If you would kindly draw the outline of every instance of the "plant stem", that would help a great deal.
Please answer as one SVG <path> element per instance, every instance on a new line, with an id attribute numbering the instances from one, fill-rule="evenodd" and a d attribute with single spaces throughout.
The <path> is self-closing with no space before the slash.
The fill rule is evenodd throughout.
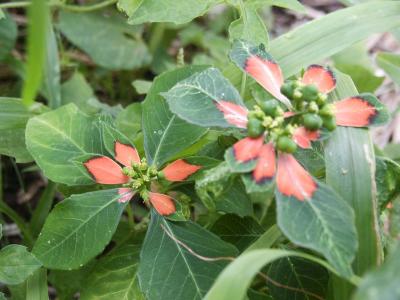
<path id="1" fill-rule="evenodd" d="M 52 4 L 49 6 L 58 7 L 67 10 L 77 12 L 85 12 L 92 11 L 106 7 L 115 4 L 119 0 L 107 0 L 96 4 L 84 6 L 76 5 L 58 4 L 60 3 Z M 26 7 L 32 4 L 31 3 L 30 1 L 19 1 L 17 2 L 12 2 L 0 4 L 0 9 L 11 8 Z"/>
<path id="2" fill-rule="evenodd" d="M 39 201 L 30 221 L 30 226 L 33 233 L 36 237 L 38 235 L 42 227 L 51 208 L 56 191 L 57 186 L 53 181 L 49 181 L 47 186 L 40 197 Z"/>
<path id="3" fill-rule="evenodd" d="M 165 24 L 163 23 L 155 23 L 152 28 L 151 37 L 149 43 L 149 49 L 152 54 L 153 54 L 156 52 L 163 37 L 165 29 Z"/>

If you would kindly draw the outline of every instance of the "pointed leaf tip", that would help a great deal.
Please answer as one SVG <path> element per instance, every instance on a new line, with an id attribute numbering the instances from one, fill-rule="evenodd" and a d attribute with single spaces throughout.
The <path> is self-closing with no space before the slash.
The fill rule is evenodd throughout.
<path id="1" fill-rule="evenodd" d="M 118 164 L 108 157 L 104 156 L 98 157 L 92 158 L 85 162 L 84 165 L 89 173 L 91 174 L 96 182 L 102 184 L 121 184 L 129 182 L 129 177 L 123 174 L 122 169 Z"/>
<path id="2" fill-rule="evenodd" d="M 167 165 L 162 171 L 166 179 L 173 182 L 186 180 L 189 176 L 193 174 L 203 167 L 197 165 L 193 165 L 188 163 L 184 160 L 183 159 L 179 159 Z"/>
<path id="3" fill-rule="evenodd" d="M 240 128 L 246 128 L 247 124 L 247 116 L 248 112 L 247 108 L 237 104 L 235 104 L 231 102 L 220 100 L 222 101 L 216 102 L 216 104 L 217 108 L 222 112 L 226 121 L 230 124 L 235 125 Z"/>
<path id="4" fill-rule="evenodd" d="M 270 143 L 262 146 L 257 163 L 252 175 L 253 180 L 258 184 L 262 184 L 266 182 L 271 181 L 275 175 L 276 169 L 276 163 L 275 150 L 272 144 Z"/>
<path id="5" fill-rule="evenodd" d="M 160 215 L 164 216 L 172 214 L 176 211 L 175 203 L 171 197 L 167 195 L 158 193 L 150 192 L 149 194 L 149 198 L 150 202 L 155 209 Z"/>
<path id="6" fill-rule="evenodd" d="M 333 72 L 330 68 L 318 65 L 310 65 L 305 72 L 303 76 L 302 81 L 305 85 L 309 85 L 314 84 L 318 89 L 322 93 L 328 93 L 335 89 L 336 85 L 336 79 Z"/>
<path id="7" fill-rule="evenodd" d="M 266 52 L 263 45 L 256 46 L 240 39 L 234 42 L 230 55 L 231 60 L 239 67 L 253 78 L 265 89 L 276 98 L 284 103 L 285 105 L 290 106 L 290 103 L 286 97 L 281 93 L 280 89 L 283 84 L 284 80 L 282 72 L 279 66 L 269 53 Z"/>
<path id="8" fill-rule="evenodd" d="M 318 186 L 316 182 L 308 172 L 297 161 L 293 155 L 287 154 L 280 154 L 278 161 L 277 183 L 277 187 L 280 193 L 288 197 L 292 196 L 301 201 L 307 200 L 311 200 L 315 191 L 317 190 Z"/>
<path id="9" fill-rule="evenodd" d="M 347 98 L 340 101 L 334 103 L 334 112 L 336 117 L 336 121 L 337 125 L 343 126 L 358 127 L 364 127 L 376 125 L 381 125 L 385 123 L 389 120 L 389 114 L 387 109 L 385 105 L 380 102 L 375 96 L 371 94 L 366 93 L 356 96 Z"/>
<path id="10" fill-rule="evenodd" d="M 302 148 L 307 149 L 311 148 L 311 142 L 313 141 L 317 141 L 320 136 L 320 132 L 318 131 L 310 131 L 308 130 L 304 127 L 298 127 L 293 134 L 293 139 L 296 143 L 296 144 Z"/>
<path id="11" fill-rule="evenodd" d="M 117 161 L 127 167 L 131 166 L 132 162 L 139 163 L 140 163 L 140 158 L 138 153 L 136 149 L 133 147 L 129 145 L 123 144 L 117 141 L 116 141 L 114 146 L 115 158 Z"/>

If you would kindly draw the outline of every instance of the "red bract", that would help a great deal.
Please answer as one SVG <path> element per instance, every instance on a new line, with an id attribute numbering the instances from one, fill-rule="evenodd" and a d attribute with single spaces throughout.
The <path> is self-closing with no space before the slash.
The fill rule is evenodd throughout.
<path id="1" fill-rule="evenodd" d="M 117 162 L 106 156 L 102 156 L 91 158 L 84 163 L 87 170 L 92 176 L 97 184 L 129 184 L 133 179 L 125 174 L 122 167 L 118 163 L 128 168 L 132 168 L 132 164 L 140 164 L 140 157 L 136 149 L 130 145 L 123 144 L 117 141 L 114 144 L 115 159 Z M 165 167 L 162 172 L 166 180 L 173 182 L 183 181 L 196 172 L 202 167 L 188 163 L 182 159 L 178 159 Z M 176 211 L 175 204 L 173 198 L 167 195 L 149 191 L 148 196 L 148 200 L 160 215 L 170 215 Z M 124 187 L 118 190 L 120 195 L 122 195 L 118 202 L 127 202 L 133 197 L 136 192 L 135 189 Z"/>

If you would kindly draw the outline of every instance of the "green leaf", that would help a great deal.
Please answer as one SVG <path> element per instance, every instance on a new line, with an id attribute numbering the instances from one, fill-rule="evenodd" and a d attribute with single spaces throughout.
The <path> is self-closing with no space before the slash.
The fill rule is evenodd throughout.
<path id="1" fill-rule="evenodd" d="M 101 131 L 97 123 L 97 118 L 88 116 L 79 111 L 75 105 L 71 104 L 30 119 L 27 125 L 26 134 L 26 144 L 29 151 L 46 176 L 53 181 L 71 185 L 88 184 L 93 183 L 93 180 L 81 164 L 74 163 L 74 160 L 85 155 L 105 154 L 102 143 Z"/>
<path id="2" fill-rule="evenodd" d="M 167 99 L 170 109 L 181 118 L 191 123 L 206 127 L 214 126 L 223 127 L 237 127 L 226 121 L 221 111 L 217 108 L 216 104 L 222 100 L 239 105 L 244 106 L 240 96 L 237 91 L 226 78 L 224 78 L 220 71 L 214 68 L 209 68 L 201 72 L 197 73 L 186 79 L 179 82 L 163 96 Z"/>
<path id="3" fill-rule="evenodd" d="M 354 214 L 351 208 L 344 200 L 325 184 L 318 182 L 318 186 L 311 199 L 300 201 L 293 197 L 289 197 L 285 196 L 276 189 L 278 224 L 283 233 L 293 242 L 298 245 L 315 250 L 323 254 L 337 271 L 341 275 L 348 278 L 352 275 L 351 262 L 353 261 L 357 247 L 357 237 L 354 225 Z"/>
<path id="4" fill-rule="evenodd" d="M 48 300 L 49 298 L 48 292 L 47 277 L 47 270 L 43 268 L 36 270 L 27 280 L 26 285 L 26 300 Z"/>
<path id="5" fill-rule="evenodd" d="M 396 1 L 382 1 L 380 2 L 371 2 L 336 11 L 297 28 L 271 41 L 269 52 L 279 63 L 286 77 L 296 74 L 303 68 L 311 64 L 320 62 L 324 59 L 329 57 L 343 50 L 357 42 L 363 40 L 374 33 L 383 32 L 400 26 L 400 20 L 398 16 L 400 12 L 400 3 Z M 242 74 L 235 66 L 230 66 L 224 72 L 235 86 L 240 86 Z M 248 86 L 254 85 L 253 81 Z"/>
<path id="6" fill-rule="evenodd" d="M 177 24 L 181 24 L 189 22 L 193 19 L 206 13 L 212 6 L 223 1 L 220 0 L 166 0 L 162 1 L 154 0 L 144 0 L 140 1 L 136 0 L 128 3 L 126 0 L 119 0 L 119 8 L 124 10 L 124 11 L 129 17 L 128 22 L 131 24 L 141 24 L 147 22 L 171 22 Z"/>
<path id="7" fill-rule="evenodd" d="M 1 44 L 0 51 L 0 61 L 2 61 L 11 51 L 14 47 L 17 37 L 17 25 L 13 18 L 7 14 L 5 18 L 0 18 L 0 46 Z"/>
<path id="8" fill-rule="evenodd" d="M 115 15 L 108 17 L 100 13 L 74 13 L 61 11 L 60 16 L 59 27 L 62 33 L 75 45 L 87 53 L 93 60 L 97 64 L 105 68 L 113 70 L 128 70 L 140 68 L 150 63 L 151 58 L 147 48 L 144 43 L 133 38 L 133 30 L 126 27 L 121 26 L 122 20 Z"/>
<path id="9" fill-rule="evenodd" d="M 377 231 L 378 225 L 376 208 L 377 202 L 375 188 L 374 175 L 375 163 L 374 152 L 369 134 L 366 129 L 345 127 L 338 127 L 332 134 L 327 143 L 325 149 L 326 171 L 326 183 L 332 187 L 354 210 L 355 214 L 355 222 L 358 234 L 358 242 L 359 246 L 357 255 L 353 265 L 355 273 L 359 275 L 362 274 L 371 267 L 378 265 L 381 260 L 381 246 L 379 234 Z M 332 100 L 338 100 L 358 93 L 349 77 L 336 72 L 337 78 L 337 88 L 332 94 Z"/>
<path id="10" fill-rule="evenodd" d="M 242 300 L 244 298 L 253 278 L 261 269 L 264 265 L 272 262 L 278 259 L 289 256 L 293 256 L 305 258 L 318 263 L 331 271 L 333 271 L 329 265 L 323 261 L 315 257 L 298 252 L 273 249 L 265 249 L 263 250 L 255 250 L 244 253 L 236 259 L 221 273 L 204 299 L 207 300 Z"/>
<path id="11" fill-rule="evenodd" d="M 293 10 L 299 12 L 304 12 L 305 10 L 304 6 L 298 1 L 296 0 L 252 0 L 248 1 L 254 6 L 259 7 L 259 8 L 265 6 L 265 5 L 276 6 Z"/>
<path id="12" fill-rule="evenodd" d="M 204 172 L 196 182 L 195 187 L 197 195 L 199 196 L 205 206 L 212 211 L 221 211 L 229 213 L 234 213 L 240 216 L 252 215 L 253 210 L 251 201 L 239 177 L 232 178 L 229 169 L 225 161 L 217 166 Z"/>
<path id="13" fill-rule="evenodd" d="M 266 232 L 261 235 L 260 236 L 257 240 L 246 249 L 245 252 L 248 252 L 254 250 L 270 248 L 282 237 L 282 234 L 277 225 L 272 225 Z"/>
<path id="14" fill-rule="evenodd" d="M 353 299 L 354 300 L 377 300 L 375 299 L 385 300 L 400 299 L 399 279 L 400 281 L 400 262 L 399 257 L 400 251 L 400 247 L 396 247 L 398 248 L 392 253 L 381 267 L 376 270 L 366 274 L 361 283 Z"/>
<path id="15" fill-rule="evenodd" d="M 376 157 L 376 167 L 375 178 L 377 190 L 377 194 L 378 206 L 380 210 L 385 209 L 388 203 L 393 200 L 399 195 L 400 191 L 400 165 L 397 163 L 387 158 L 383 157 Z"/>
<path id="16" fill-rule="evenodd" d="M 204 67 L 185 67 L 183 68 L 167 72 L 159 76 L 154 80 L 153 84 L 142 105 L 142 122 L 144 137 L 144 144 L 148 161 L 153 164 L 160 166 L 172 157 L 185 149 L 197 141 L 206 131 L 206 129 L 193 125 L 187 123 L 171 113 L 165 100 L 159 94 L 167 91 L 174 85 L 195 73 L 204 69 Z"/>
<path id="17" fill-rule="evenodd" d="M 243 39 L 250 40 L 258 44 L 262 43 L 266 45 L 268 44 L 268 33 L 265 24 L 263 20 L 260 16 L 257 11 L 257 7 L 253 7 L 250 2 L 245 2 L 244 5 L 239 6 L 241 14 L 240 18 L 232 22 L 229 27 L 229 37 L 231 41 L 238 39 Z"/>
<path id="18" fill-rule="evenodd" d="M 391 53 L 389 53 L 382 52 L 377 55 L 377 62 L 378 66 L 382 68 L 391 78 L 396 84 L 400 86 L 400 55 Z"/>
<path id="19" fill-rule="evenodd" d="M 35 270 L 41 267 L 41 263 L 29 252 L 25 246 L 17 245 L 9 245 L 1 249 L 0 254 L 0 282 L 11 285 L 23 283 Z"/>
<path id="20" fill-rule="evenodd" d="M 28 32 L 27 61 L 26 72 L 22 94 L 22 100 L 25 106 L 30 106 L 34 101 L 41 84 L 43 68 L 45 64 L 46 50 L 47 24 L 50 24 L 48 20 L 49 18 L 49 9 L 45 0 L 33 0 L 28 10 L 28 18 L 30 26 L 28 26 Z"/>
<path id="21" fill-rule="evenodd" d="M 32 115 L 26 108 L 19 99 L 11 98 L 4 98 L 0 97 L 0 154 L 2 154 L 15 157 L 16 161 L 20 163 L 32 161 L 32 158 L 26 148 L 25 141 L 25 129 L 27 121 Z"/>
<path id="22" fill-rule="evenodd" d="M 384 77 L 375 76 L 375 69 L 369 56 L 368 55 L 368 51 L 363 43 L 358 43 L 335 55 L 333 58 L 336 68 L 342 72 L 347 74 L 351 77 L 360 93 L 369 92 L 373 92 L 383 83 Z"/>
<path id="23" fill-rule="evenodd" d="M 110 240 L 117 226 L 125 204 L 117 202 L 121 195 L 118 194 L 118 189 L 112 189 L 86 193 L 72 196 L 57 205 L 49 215 L 39 237 L 34 245 L 33 252 L 42 263 L 48 268 L 63 269 L 76 269 L 86 263 L 92 258 L 103 250 Z"/>
<path id="24" fill-rule="evenodd" d="M 268 268 L 267 275 L 268 277 L 281 285 L 290 287 L 290 289 L 275 285 L 271 281 L 267 281 L 267 286 L 270 293 L 274 299 L 284 300 L 301 299 L 307 300 L 312 299 L 318 299 L 317 296 L 321 299 L 326 299 L 326 297 L 329 274 L 323 267 L 315 263 L 309 261 L 303 258 L 293 257 L 287 256 L 271 263 L 271 264 Z"/>
<path id="25" fill-rule="evenodd" d="M 175 223 L 167 221 L 153 211 L 151 218 L 151 222 L 147 232 L 140 256 L 139 273 L 139 280 L 141 288 L 147 299 L 151 300 L 158 299 L 166 300 L 171 299 L 175 300 L 202 299 L 215 279 L 225 266 L 227 261 L 222 260 L 208 261 L 200 257 L 214 258 L 219 257 L 231 257 L 237 255 L 237 250 L 231 245 L 223 241 L 197 224 L 189 221 Z M 190 248 L 196 255 L 188 251 Z"/>
<path id="26" fill-rule="evenodd" d="M 94 259 L 87 264 L 81 268 L 74 270 L 69 271 L 63 270 L 51 270 L 48 277 L 50 284 L 56 289 L 57 293 L 57 297 L 61 300 L 69 300 L 73 298 L 75 294 L 85 287 L 86 281 L 95 264 Z"/>
<path id="27" fill-rule="evenodd" d="M 130 139 L 134 141 L 138 134 L 141 130 L 142 112 L 142 107 L 141 103 L 132 103 L 121 111 L 116 117 L 115 124 L 116 128 L 120 131 Z"/>
<path id="28" fill-rule="evenodd" d="M 143 80 L 136 80 L 132 82 L 132 84 L 138 94 L 147 94 L 149 91 L 151 87 L 152 83 L 151 81 Z"/>
<path id="29" fill-rule="evenodd" d="M 263 228 L 251 217 L 246 217 L 242 218 L 238 216 L 231 214 L 226 214 L 221 217 L 216 221 L 211 229 L 211 231 L 217 235 L 223 240 L 234 245 L 241 251 L 248 247 L 251 243 L 258 239 L 260 235 L 264 233 Z"/>
<path id="30" fill-rule="evenodd" d="M 80 299 L 84 300 L 99 299 L 115 300 L 126 299 L 126 300 L 131 299 L 139 300 L 144 298 L 139 288 L 137 274 L 136 274 L 138 266 L 141 242 L 130 239 L 128 241 L 116 247 L 108 254 L 97 262 L 93 270 L 87 278 L 80 293 Z"/>
<path id="31" fill-rule="evenodd" d="M 46 60 L 45 61 L 43 75 L 44 73 L 44 80 L 43 80 L 45 95 L 48 100 L 49 106 L 53 109 L 57 108 L 61 106 L 60 75 L 60 66 L 58 50 L 56 37 L 50 19 L 47 25 Z"/>
<path id="32" fill-rule="evenodd" d="M 71 78 L 62 84 L 61 89 L 62 104 L 66 104 L 73 103 L 78 106 L 80 110 L 88 114 L 94 114 L 100 112 L 114 116 L 115 116 L 122 111 L 122 107 L 120 104 L 113 106 L 100 102 L 95 95 L 93 90 L 82 74 L 76 71 L 71 77 Z"/>

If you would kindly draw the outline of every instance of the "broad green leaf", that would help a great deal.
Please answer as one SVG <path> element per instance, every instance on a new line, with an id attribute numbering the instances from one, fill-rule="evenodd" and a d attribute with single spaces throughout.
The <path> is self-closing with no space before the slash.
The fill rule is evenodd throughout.
<path id="1" fill-rule="evenodd" d="M 25 141 L 25 129 L 27 121 L 32 115 L 26 108 L 19 99 L 11 98 L 0 98 L 0 154 L 2 154 L 15 157 L 16 161 L 22 163 L 32 161 L 32 158 L 26 148 Z"/>
<path id="2" fill-rule="evenodd" d="M 39 237 L 34 245 L 33 252 L 42 263 L 48 268 L 61 269 L 75 269 L 82 266 L 92 258 L 103 250 L 110 240 L 117 226 L 125 204 L 117 202 L 120 196 L 117 189 L 111 189 L 92 192 L 72 196 L 58 204 L 49 215 Z"/>
<path id="3" fill-rule="evenodd" d="M 369 92 L 373 92 L 383 83 L 384 77 L 377 76 L 373 73 L 375 73 L 375 69 L 369 56 L 368 55 L 368 51 L 363 43 L 358 43 L 335 55 L 333 58 L 336 68 L 342 72 L 350 76 L 354 82 L 357 88 L 360 93 Z"/>
<path id="4" fill-rule="evenodd" d="M 355 213 L 355 222 L 358 234 L 358 242 L 359 246 L 357 255 L 353 265 L 354 271 L 357 275 L 363 274 L 366 270 L 379 264 L 382 258 L 380 238 L 377 231 L 378 225 L 376 209 L 377 205 L 374 170 L 375 168 L 375 161 L 373 149 L 370 137 L 367 129 L 344 127 L 338 127 L 332 134 L 328 140 L 325 149 L 326 173 L 326 183 L 330 185 L 353 209 Z M 337 87 L 332 96 L 332 100 L 338 100 L 358 93 L 349 77 L 337 72 Z"/>
<path id="5" fill-rule="evenodd" d="M 170 112 L 167 102 L 159 93 L 167 92 L 172 86 L 199 71 L 204 70 L 204 67 L 185 67 L 177 70 L 170 71 L 159 76 L 155 79 L 151 88 L 142 104 L 142 122 L 144 138 L 144 144 L 148 161 L 153 164 L 160 166 L 172 157 L 197 141 L 206 131 L 206 129 L 193 125 L 189 124 Z"/>
<path id="6" fill-rule="evenodd" d="M 206 127 L 214 126 L 223 127 L 237 127 L 226 121 L 222 113 L 216 106 L 220 101 L 224 101 L 239 105 L 244 106 L 240 96 L 237 91 L 226 78 L 224 78 L 220 71 L 214 68 L 209 68 L 201 72 L 195 74 L 186 79 L 179 82 L 163 96 L 167 99 L 170 109 L 181 118 L 191 123 Z"/>
<path id="7" fill-rule="evenodd" d="M 242 216 L 252 215 L 253 210 L 251 201 L 249 196 L 247 193 L 239 177 L 232 178 L 229 169 L 225 161 L 217 166 L 204 172 L 196 181 L 195 188 L 197 194 L 207 208 L 211 211 L 221 211 L 229 213 L 233 213 Z"/>
<path id="8" fill-rule="evenodd" d="M 36 271 L 27 279 L 26 286 L 26 300 L 48 300 L 49 298 L 47 280 L 47 270 L 43 268 L 41 268 Z"/>
<path id="9" fill-rule="evenodd" d="M 26 247 L 21 245 L 16 245 L 12 244 L 5 247 L 0 250 L 0 282 L 12 285 L 19 284 L 23 282 L 41 266 L 41 264 L 35 256 L 28 252 Z"/>
<path id="10" fill-rule="evenodd" d="M 293 75 L 309 65 L 315 63 L 319 63 L 324 59 L 329 57 L 366 38 L 374 33 L 383 32 L 400 26 L 400 20 L 398 16 L 400 12 L 400 3 L 396 1 L 382 1 L 363 4 L 344 9 L 339 10 L 301 26 L 271 41 L 269 51 L 274 58 L 278 61 L 286 77 Z M 242 73 L 234 66 L 230 66 L 224 72 L 235 86 L 239 86 L 242 78 Z M 249 83 L 250 86 L 255 83 Z"/>
<path id="11" fill-rule="evenodd" d="M 231 41 L 238 39 L 246 39 L 258 44 L 262 43 L 266 45 L 268 44 L 268 33 L 264 21 L 258 13 L 257 8 L 252 6 L 250 2 L 246 2 L 238 7 L 241 13 L 241 17 L 230 24 L 229 29 L 229 36 Z"/>
<path id="12" fill-rule="evenodd" d="M 315 262 L 321 265 L 331 271 L 334 271 L 330 266 L 323 261 L 315 257 L 298 252 L 274 249 L 265 249 L 261 250 L 255 250 L 244 253 L 236 259 L 229 265 L 224 270 L 218 277 L 204 299 L 207 300 L 242 300 L 244 298 L 253 278 L 261 270 L 263 266 L 283 257 L 292 256 L 301 257 Z"/>
<path id="13" fill-rule="evenodd" d="M 378 208 L 381 210 L 385 209 L 388 203 L 393 200 L 399 195 L 400 191 L 400 165 L 397 163 L 387 158 L 383 157 L 376 157 L 375 164 L 376 162 L 375 182 L 376 180 Z"/>
<path id="14" fill-rule="evenodd" d="M 232 214 L 226 214 L 221 217 L 216 221 L 211 229 L 211 231 L 217 235 L 223 240 L 234 245 L 241 251 L 248 247 L 251 243 L 258 239 L 264 232 L 263 228 L 251 217 L 246 217 L 242 218 Z"/>
<path id="15" fill-rule="evenodd" d="M 127 4 L 126 0 L 119 0 L 120 3 L 119 8 L 124 10 L 124 11 L 129 17 L 128 22 L 132 24 L 139 24 L 149 22 L 171 22 L 177 24 L 181 24 L 189 22 L 193 19 L 206 13 L 210 7 L 223 1 L 220 0 L 166 0 L 162 1 L 154 0 L 146 0 L 138 1 L 136 0 Z"/>
<path id="16" fill-rule="evenodd" d="M 231 257 L 237 255 L 237 249 L 231 245 L 223 241 L 197 224 L 190 221 L 174 223 L 166 220 L 153 211 L 151 218 L 151 222 L 147 232 L 140 256 L 139 273 L 139 280 L 140 286 L 147 299 L 152 300 L 156 299 L 171 300 L 203 299 L 206 293 L 218 275 L 226 265 L 227 261 L 222 259 L 208 261 L 203 258 Z M 194 252 L 189 252 L 189 249 Z"/>
<path id="17" fill-rule="evenodd" d="M 62 104 L 66 104 L 73 103 L 77 105 L 81 111 L 90 114 L 94 114 L 100 112 L 108 114 L 115 116 L 122 111 L 122 107 L 120 104 L 113 106 L 100 102 L 96 97 L 93 90 L 82 74 L 76 71 L 71 77 L 71 78 L 62 84 L 61 89 Z"/>
<path id="18" fill-rule="evenodd" d="M 386 145 L 383 151 L 384 151 L 385 156 L 396 161 L 400 161 L 400 144 L 392 143 L 390 143 Z"/>
<path id="19" fill-rule="evenodd" d="M 277 225 L 274 224 L 265 232 L 252 244 L 244 251 L 247 252 L 254 250 L 270 248 L 281 238 L 282 238 L 282 234 Z"/>
<path id="20" fill-rule="evenodd" d="M 58 108 L 61 104 L 60 78 L 60 66 L 58 50 L 56 37 L 50 20 L 48 20 L 47 29 L 46 53 L 46 57 L 43 74 L 44 76 L 43 85 L 46 97 L 48 101 L 49 105 L 52 109 Z"/>
<path id="21" fill-rule="evenodd" d="M 87 53 L 93 60 L 97 64 L 105 68 L 113 70 L 126 70 L 137 69 L 150 63 L 150 55 L 144 43 L 133 38 L 133 29 L 127 30 L 118 24 L 122 21 L 115 16 L 108 17 L 99 13 L 74 13 L 61 11 L 60 16 L 59 27 L 62 33 L 75 45 Z"/>
<path id="22" fill-rule="evenodd" d="M 132 140 L 135 140 L 138 134 L 141 130 L 142 116 L 142 108 L 141 103 L 132 103 L 121 111 L 116 117 L 115 124 L 116 128 Z M 136 147 L 136 142 L 135 145 Z"/>
<path id="23" fill-rule="evenodd" d="M 26 143 L 29 151 L 46 176 L 53 181 L 71 185 L 88 184 L 93 183 L 93 180 L 85 170 L 81 164 L 74 163 L 74 160 L 85 155 L 105 154 L 102 143 L 101 131 L 96 121 L 97 117 L 91 117 L 79 111 L 75 105 L 69 104 L 58 109 L 30 119 L 27 125 L 26 134 Z"/>
<path id="24" fill-rule="evenodd" d="M 149 91 L 151 87 L 152 83 L 151 81 L 143 80 L 136 80 L 132 82 L 132 84 L 138 94 L 147 94 Z"/>
<path id="25" fill-rule="evenodd" d="M 17 35 L 17 25 L 13 19 L 10 15 L 6 15 L 6 17 L 4 18 L 0 18 L 0 61 L 2 61 L 11 51 L 14 47 L 16 41 Z"/>
<path id="26" fill-rule="evenodd" d="M 89 276 L 86 279 L 80 294 L 80 299 L 85 300 L 97 299 L 118 300 L 129 300 L 131 299 L 140 300 L 144 298 L 139 288 L 137 275 L 136 273 L 138 268 L 140 248 L 141 244 L 137 241 L 133 241 L 130 238 L 128 241 L 116 247 L 108 254 L 97 262 Z"/>
<path id="27" fill-rule="evenodd" d="M 68 270 L 51 270 L 48 277 L 49 283 L 56 289 L 57 293 L 57 297 L 61 300 L 69 300 L 73 298 L 75 294 L 85 287 L 86 281 L 95 264 L 95 260 L 94 259 L 81 268 L 74 270 L 66 271 Z"/>
<path id="28" fill-rule="evenodd" d="M 22 93 L 22 100 L 25 106 L 30 106 L 34 101 L 37 93 L 40 87 L 42 78 L 42 73 L 45 65 L 46 49 L 47 25 L 50 24 L 48 20 L 49 18 L 49 9 L 45 0 L 32 0 L 32 4 L 29 6 L 28 13 L 28 18 L 30 26 L 28 26 L 27 64 L 25 78 Z"/>
<path id="29" fill-rule="evenodd" d="M 322 253 L 336 270 L 340 274 L 344 277 L 349 278 L 352 274 L 351 264 L 354 258 L 357 247 L 357 237 L 354 222 L 354 214 L 351 207 L 337 194 L 325 184 L 318 182 L 318 187 L 311 199 L 300 201 L 293 197 L 288 197 L 281 194 L 277 189 L 275 194 L 277 202 L 278 225 L 282 231 L 293 243 Z"/>
<path id="30" fill-rule="evenodd" d="M 382 52 L 377 55 L 377 59 L 376 59 L 378 66 L 382 68 L 391 78 L 396 84 L 400 86 L 400 55 L 391 53 L 388 53 Z"/>
<path id="31" fill-rule="evenodd" d="M 304 6 L 298 1 L 296 0 L 250 0 L 249 2 L 254 6 L 258 7 L 262 7 L 266 5 L 275 6 L 276 6 L 289 9 L 300 12 L 304 12 L 305 10 Z"/>
<path id="32" fill-rule="evenodd" d="M 399 287 L 400 273 L 400 262 L 399 257 L 400 251 L 400 247 L 399 246 L 387 259 L 383 265 L 379 268 L 371 272 L 366 274 L 361 283 L 356 293 L 352 299 L 355 300 L 389 300 L 400 299 L 400 291 Z"/>
<path id="33" fill-rule="evenodd" d="M 315 263 L 302 258 L 287 256 L 271 263 L 268 267 L 267 275 L 268 277 L 281 285 L 290 287 L 290 289 L 271 283 L 271 281 L 267 281 L 267 286 L 270 294 L 272 295 L 273 299 L 286 300 L 301 299 L 299 300 L 320 299 L 326 299 L 325 294 L 326 296 L 329 274 L 325 268 Z"/>

